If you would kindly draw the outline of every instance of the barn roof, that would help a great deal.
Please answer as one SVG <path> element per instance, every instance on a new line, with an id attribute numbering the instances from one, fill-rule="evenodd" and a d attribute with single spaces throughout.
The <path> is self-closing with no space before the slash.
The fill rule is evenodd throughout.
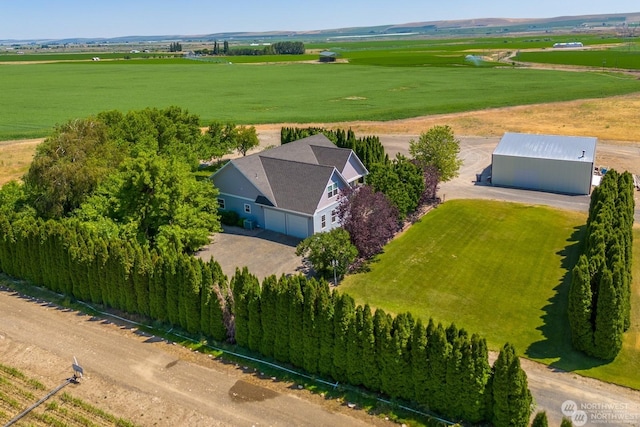
<path id="1" fill-rule="evenodd" d="M 595 155 L 597 138 L 593 137 L 584 137 L 530 134 L 514 133 L 505 133 L 503 137 L 493 153 L 495 155 L 559 160 L 568 161 L 591 162 L 595 162 Z"/>

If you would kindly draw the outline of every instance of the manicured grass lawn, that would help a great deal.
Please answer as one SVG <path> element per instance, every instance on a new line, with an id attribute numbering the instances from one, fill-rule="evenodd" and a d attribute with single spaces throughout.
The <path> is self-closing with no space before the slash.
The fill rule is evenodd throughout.
<path id="1" fill-rule="evenodd" d="M 199 115 L 205 126 L 213 120 L 232 121 L 237 123 L 328 122 L 359 120 L 390 120 L 431 114 L 477 110 L 486 108 L 578 99 L 604 97 L 640 91 L 640 80 L 584 73 L 575 73 L 514 69 L 403 67 L 378 67 L 343 64 L 229 65 L 182 60 L 166 63 L 140 60 L 130 61 L 13 65 L 0 65 L 0 140 L 45 136 L 55 124 L 113 109 L 124 111 L 153 107 L 179 106 Z"/>
<path id="2" fill-rule="evenodd" d="M 571 267 L 575 264 L 585 230 L 586 214 L 494 201 L 454 200 L 441 205 L 388 245 L 382 255 L 372 264 L 369 272 L 348 276 L 338 289 L 353 296 L 358 301 L 396 313 L 409 311 L 418 317 L 448 324 L 452 322 L 472 333 L 478 333 L 486 338 L 491 349 L 497 350 L 507 341 L 513 343 L 521 354 L 565 370 L 575 371 L 640 389 L 640 375 L 633 375 L 640 363 L 640 350 L 637 343 L 640 331 L 640 287 L 636 273 L 633 330 L 626 334 L 624 351 L 608 366 L 571 349 L 566 309 Z"/>

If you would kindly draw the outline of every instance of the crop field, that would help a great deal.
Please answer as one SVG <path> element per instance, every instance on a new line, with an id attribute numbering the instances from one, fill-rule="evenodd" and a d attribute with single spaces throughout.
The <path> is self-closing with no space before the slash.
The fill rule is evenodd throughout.
<path id="1" fill-rule="evenodd" d="M 521 52 L 514 58 L 519 61 L 552 64 L 571 65 L 593 67 L 601 67 L 604 69 L 615 69 L 640 70 L 640 46 L 635 45 L 625 49 L 621 48 L 617 49 L 595 50 L 561 50 L 534 52 Z"/>
<path id="2" fill-rule="evenodd" d="M 199 115 L 205 125 L 214 120 L 231 121 L 240 124 L 330 122 L 360 120 L 390 120 L 436 114 L 478 110 L 489 108 L 589 98 L 600 98 L 640 91 L 640 80 L 618 74 L 572 73 L 542 70 L 470 67 L 379 67 L 344 64 L 275 64 L 265 65 L 219 64 L 177 59 L 168 60 L 114 61 L 17 65 L 0 65 L 0 91 L 4 100 L 0 105 L 0 140 L 40 137 L 48 134 L 54 125 L 107 110 L 117 109 L 123 111 L 153 107 L 179 106 Z"/>
<path id="3" fill-rule="evenodd" d="M 66 426 L 70 427 L 81 426 L 103 426 L 134 427 L 132 423 L 107 413 L 79 399 L 75 398 L 63 389 L 20 420 L 16 426 Z M 17 369 L 0 364 L 0 423 L 4 424 L 46 395 L 50 390 L 41 383 L 28 377 Z M 73 384 L 66 387 L 73 387 Z"/>
<path id="4" fill-rule="evenodd" d="M 393 313 L 410 312 L 426 321 L 430 317 L 445 324 L 455 322 L 458 327 L 485 337 L 491 349 L 497 350 L 507 341 L 515 345 L 520 353 L 560 369 L 579 372 L 589 376 L 640 389 L 640 377 L 628 373 L 636 371 L 640 359 L 640 245 L 635 244 L 632 328 L 625 335 L 623 350 L 613 362 L 604 364 L 572 349 L 566 309 L 571 267 L 575 264 L 587 217 L 582 213 L 493 201 L 453 200 L 441 205 L 385 247 L 385 252 L 372 264 L 369 272 L 347 276 L 339 290 L 354 297 L 358 303 L 366 303 Z M 640 230 L 636 229 L 635 238 L 640 238 Z"/>

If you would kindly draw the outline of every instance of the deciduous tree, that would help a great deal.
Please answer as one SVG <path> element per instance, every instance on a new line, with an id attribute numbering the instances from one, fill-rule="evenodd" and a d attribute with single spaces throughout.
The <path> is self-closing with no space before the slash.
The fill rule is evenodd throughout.
<path id="1" fill-rule="evenodd" d="M 363 186 L 353 190 L 343 192 L 340 197 L 340 203 L 338 211 L 342 227 L 349 232 L 352 242 L 357 249 L 360 256 L 364 258 L 369 258 L 381 252 L 383 247 L 395 234 L 399 228 L 398 214 L 397 210 L 383 193 L 374 191 L 368 186 Z"/>
<path id="2" fill-rule="evenodd" d="M 328 280 L 332 280 L 334 276 L 334 269 L 337 277 L 340 278 L 344 275 L 357 256 L 358 252 L 356 248 L 351 242 L 349 234 L 344 228 L 335 228 L 327 232 L 317 233 L 308 237 L 298 244 L 296 248 L 296 255 L 305 257 L 310 263 L 318 275 Z"/>
<path id="3" fill-rule="evenodd" d="M 446 182 L 458 176 L 459 169 L 462 164 L 462 160 L 458 157 L 460 150 L 460 141 L 455 138 L 453 131 L 448 125 L 443 126 L 435 126 L 420 135 L 418 141 L 411 140 L 409 150 L 412 157 L 424 168 L 428 166 L 436 166 L 441 181 Z"/>

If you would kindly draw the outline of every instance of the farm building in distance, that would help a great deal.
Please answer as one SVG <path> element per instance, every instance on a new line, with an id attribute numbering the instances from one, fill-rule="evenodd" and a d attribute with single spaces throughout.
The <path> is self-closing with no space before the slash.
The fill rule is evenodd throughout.
<path id="1" fill-rule="evenodd" d="M 506 133 L 494 151 L 492 157 L 492 184 L 498 186 L 512 187 L 567 194 L 586 195 L 590 194 L 592 182 L 596 150 L 597 138 L 591 137 L 577 137 L 512 133 Z"/>
<path id="2" fill-rule="evenodd" d="M 562 43 L 554 43 L 553 48 L 582 48 L 584 43 L 580 42 L 564 42 Z"/>
<path id="3" fill-rule="evenodd" d="M 337 58 L 338 54 L 334 52 L 330 51 L 321 51 L 319 55 L 319 61 L 322 62 L 335 62 Z"/>

